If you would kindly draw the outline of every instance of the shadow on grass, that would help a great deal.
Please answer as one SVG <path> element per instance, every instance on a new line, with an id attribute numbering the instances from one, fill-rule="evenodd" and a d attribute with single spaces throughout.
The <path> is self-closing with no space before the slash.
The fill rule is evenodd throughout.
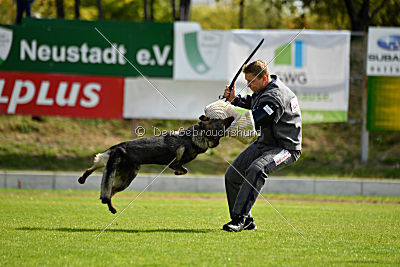
<path id="1" fill-rule="evenodd" d="M 211 229 L 146 229 L 142 230 L 132 229 L 108 229 L 104 232 L 108 232 L 135 233 L 155 233 L 159 232 L 170 233 L 205 233 L 212 232 L 215 230 Z M 16 230 L 31 231 L 50 231 L 73 232 L 96 232 L 100 233 L 102 229 L 77 228 L 67 228 L 63 227 L 61 228 L 27 227 L 16 228 Z"/>

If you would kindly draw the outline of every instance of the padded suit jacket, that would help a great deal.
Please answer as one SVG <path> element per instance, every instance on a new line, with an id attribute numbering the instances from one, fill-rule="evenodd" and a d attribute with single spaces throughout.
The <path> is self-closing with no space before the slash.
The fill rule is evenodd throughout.
<path id="1" fill-rule="evenodd" d="M 302 137 L 302 131 L 301 112 L 296 95 L 275 75 L 271 74 L 272 81 L 263 89 L 250 95 L 235 99 L 231 104 L 247 109 L 251 109 L 253 112 L 262 108 L 271 116 L 271 120 L 258 122 L 256 120 L 256 125 L 261 125 L 261 136 L 256 140 L 259 142 L 274 146 L 278 146 L 288 150 L 294 150 L 301 151 Z M 274 111 L 268 108 L 272 106 L 274 107 Z"/>

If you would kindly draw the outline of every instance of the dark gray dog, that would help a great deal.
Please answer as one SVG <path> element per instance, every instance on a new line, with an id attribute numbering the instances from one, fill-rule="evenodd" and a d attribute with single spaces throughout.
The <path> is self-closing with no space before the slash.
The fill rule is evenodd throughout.
<path id="1" fill-rule="evenodd" d="M 128 187 L 137 174 L 142 164 L 154 164 L 167 165 L 174 170 L 176 175 L 182 175 L 187 173 L 187 169 L 181 165 L 192 161 L 199 154 L 204 153 L 207 149 L 216 147 L 219 143 L 219 139 L 225 135 L 225 130 L 230 126 L 235 117 L 231 117 L 224 119 L 210 119 L 202 115 L 199 123 L 187 129 L 164 135 L 153 136 L 120 143 L 111 147 L 104 152 L 96 155 L 94 161 L 93 166 L 85 171 L 83 175 L 78 179 L 79 183 L 84 184 L 88 176 L 93 173 L 96 169 L 105 167 L 102 178 L 101 187 L 101 194 L 100 198 L 103 204 L 107 204 L 111 213 L 116 213 L 116 209 L 112 205 L 111 200 L 112 196 Z"/>

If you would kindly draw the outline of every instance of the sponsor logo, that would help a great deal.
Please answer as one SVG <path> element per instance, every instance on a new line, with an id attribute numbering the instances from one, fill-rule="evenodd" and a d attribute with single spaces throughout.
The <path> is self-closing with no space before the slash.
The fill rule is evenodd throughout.
<path id="1" fill-rule="evenodd" d="M 0 65 L 7 60 L 7 58 L 11 49 L 13 37 L 13 33 L 12 30 L 2 27 L 0 27 Z"/>
<path id="2" fill-rule="evenodd" d="M 222 34 L 209 32 L 192 32 L 184 34 L 184 43 L 186 55 L 190 65 L 195 72 L 199 74 L 204 74 L 210 71 L 212 67 L 218 59 L 222 43 Z"/>
<path id="3" fill-rule="evenodd" d="M 399 51 L 400 49 L 400 36 L 398 35 L 388 35 L 386 36 L 382 36 L 382 37 L 378 39 L 377 43 L 380 48 L 391 51 Z"/>
<path id="4" fill-rule="evenodd" d="M 380 54 L 382 55 L 374 54 L 369 54 L 368 57 L 369 61 L 382 62 L 400 62 L 400 56 L 395 54 Z"/>
<path id="5" fill-rule="evenodd" d="M 300 109 L 297 98 L 298 97 L 294 97 L 291 101 L 291 109 L 293 113 L 297 113 L 301 110 Z"/>
<path id="6" fill-rule="evenodd" d="M 267 105 L 263 108 L 267 113 L 269 115 L 271 115 L 274 111 Z"/>
<path id="7" fill-rule="evenodd" d="M 306 51 L 304 41 L 299 40 L 291 44 L 285 44 L 277 48 L 274 52 L 275 56 L 274 63 L 277 66 L 283 66 L 294 67 L 295 70 L 305 67 L 305 51 Z M 281 80 L 285 83 L 293 85 L 295 84 L 304 85 L 307 83 L 307 77 L 305 72 L 301 71 L 276 71 Z"/>
<path id="8" fill-rule="evenodd" d="M 109 118 L 122 118 L 123 89 L 123 78 L 82 76 L 70 75 L 60 75 L 25 73 L 7 72 L 0 72 L 0 113 L 7 114 L 57 115 L 63 116 L 82 117 Z"/>
<path id="9" fill-rule="evenodd" d="M 308 80 L 305 72 L 281 72 L 277 71 L 276 73 L 283 82 L 287 84 L 293 85 L 297 84 L 302 85 L 306 85 Z"/>
<path id="10" fill-rule="evenodd" d="M 274 53 L 276 57 L 274 60 L 274 64 L 277 65 L 292 65 L 296 68 L 301 68 L 305 66 L 305 46 L 303 41 L 299 40 L 294 42 L 294 46 L 293 44 L 288 44 L 290 45 L 285 44 L 277 48 L 274 52 Z"/>
<path id="11" fill-rule="evenodd" d="M 273 159 L 276 165 L 277 166 L 283 162 L 292 155 L 287 150 L 283 149 L 280 153 L 275 156 L 274 157 Z"/>

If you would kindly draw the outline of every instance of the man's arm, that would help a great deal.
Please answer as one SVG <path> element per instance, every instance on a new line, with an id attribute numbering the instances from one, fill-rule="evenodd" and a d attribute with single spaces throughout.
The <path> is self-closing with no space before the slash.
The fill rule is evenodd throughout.
<path id="1" fill-rule="evenodd" d="M 238 106 L 247 109 L 251 109 L 251 96 L 249 95 L 244 96 L 238 95 L 236 98 L 235 97 L 231 103 L 235 106 Z"/>
<path id="2" fill-rule="evenodd" d="M 225 91 L 224 92 L 224 97 L 225 97 L 227 101 L 236 106 L 238 106 L 247 109 L 251 109 L 251 96 L 247 95 L 243 97 L 242 97 L 239 95 L 235 97 L 235 84 L 231 90 L 227 84 Z"/>
<path id="3" fill-rule="evenodd" d="M 257 127 L 257 128 L 262 127 L 268 127 L 271 123 L 276 122 L 280 119 L 283 113 L 283 109 L 282 105 L 276 98 L 271 95 L 266 95 L 261 97 L 259 101 L 260 104 L 256 108 L 252 110 L 253 118 Z"/>
<path id="4" fill-rule="evenodd" d="M 256 129 L 268 127 L 274 120 L 277 114 L 279 107 L 277 104 L 272 101 L 268 102 L 264 102 L 261 106 L 257 108 L 252 110 L 252 113 L 256 128 Z"/>

